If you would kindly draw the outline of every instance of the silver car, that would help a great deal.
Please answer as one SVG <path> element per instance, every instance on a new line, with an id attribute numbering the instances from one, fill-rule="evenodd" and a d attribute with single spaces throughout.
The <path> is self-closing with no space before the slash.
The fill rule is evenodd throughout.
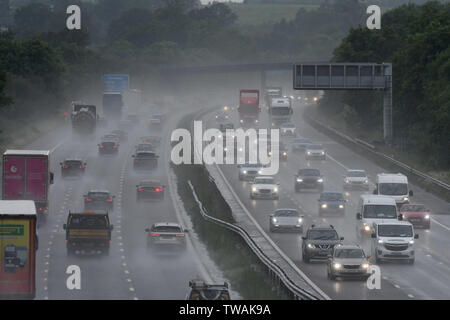
<path id="1" fill-rule="evenodd" d="M 283 208 L 285 209 L 277 209 L 274 213 L 269 216 L 269 228 L 270 232 L 281 231 L 291 231 L 303 233 L 304 216 L 302 215 L 295 209 Z"/>
<path id="2" fill-rule="evenodd" d="M 348 170 L 346 175 L 342 176 L 344 177 L 344 182 L 343 186 L 344 190 L 354 189 L 358 189 L 369 190 L 369 182 L 368 177 L 365 171 L 366 170 Z"/>
<path id="3" fill-rule="evenodd" d="M 306 160 L 313 159 L 317 159 L 324 160 L 326 159 L 326 155 L 325 150 L 322 145 L 316 144 L 311 144 L 305 148 L 305 156 Z"/>
<path id="4" fill-rule="evenodd" d="M 345 245 L 339 244 L 334 247 L 332 255 L 329 257 L 327 267 L 327 275 L 329 280 L 334 280 L 338 277 L 350 277 L 354 278 L 367 279 L 371 274 L 367 272 L 370 266 L 368 259 L 371 258 L 366 256 L 364 250 L 358 245 Z"/>

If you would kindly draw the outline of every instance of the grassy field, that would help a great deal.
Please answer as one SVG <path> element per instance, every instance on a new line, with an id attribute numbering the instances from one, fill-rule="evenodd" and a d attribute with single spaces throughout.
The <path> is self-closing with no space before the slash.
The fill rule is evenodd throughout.
<path id="1" fill-rule="evenodd" d="M 238 17 L 237 23 L 241 26 L 272 25 L 276 22 L 279 22 L 283 18 L 290 20 L 294 19 L 298 10 L 303 7 L 307 10 L 316 9 L 319 5 L 284 4 L 245 4 L 229 3 L 228 5 Z"/>

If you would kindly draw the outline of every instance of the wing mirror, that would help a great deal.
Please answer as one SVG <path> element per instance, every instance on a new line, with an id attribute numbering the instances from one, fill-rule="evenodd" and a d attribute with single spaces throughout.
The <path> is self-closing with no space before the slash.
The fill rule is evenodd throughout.
<path id="1" fill-rule="evenodd" d="M 58 164 L 63 165 L 63 163 L 61 162 Z"/>
<path id="2" fill-rule="evenodd" d="M 377 237 L 375 233 L 372 233 L 371 236 L 371 238 L 376 238 Z"/>
<path id="3" fill-rule="evenodd" d="M 341 242 L 343 239 L 344 241 L 344 237 L 340 237 Z"/>
<path id="4" fill-rule="evenodd" d="M 306 240 L 308 238 L 306 236 L 302 236 L 302 240 Z"/>
<path id="5" fill-rule="evenodd" d="M 63 230 L 66 230 L 67 229 L 67 225 L 65 224 L 63 224 Z"/>
<path id="6" fill-rule="evenodd" d="M 189 229 L 184 229 L 184 231 L 183 229 L 184 233 L 189 233 Z"/>
<path id="7" fill-rule="evenodd" d="M 358 212 L 356 215 L 356 219 L 359 220 L 363 219 L 362 218 L 361 213 Z"/>
<path id="8" fill-rule="evenodd" d="M 50 172 L 50 182 L 48 183 L 53 184 L 54 182 L 54 173 L 52 172 Z"/>
<path id="9" fill-rule="evenodd" d="M 414 239 L 419 239 L 419 234 L 415 234 L 414 237 Z"/>
<path id="10" fill-rule="evenodd" d="M 147 228 L 146 227 L 145 232 L 150 232 L 150 230 L 151 229 Z"/>
<path id="11" fill-rule="evenodd" d="M 411 198 L 413 196 L 413 192 L 411 189 L 408 194 Z"/>
<path id="12" fill-rule="evenodd" d="M 110 230 L 112 231 L 114 227 L 113 225 L 110 225 Z"/>

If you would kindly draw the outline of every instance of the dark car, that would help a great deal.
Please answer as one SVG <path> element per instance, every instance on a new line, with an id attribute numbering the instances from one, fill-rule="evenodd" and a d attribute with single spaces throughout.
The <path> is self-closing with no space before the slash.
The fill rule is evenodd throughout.
<path id="1" fill-rule="evenodd" d="M 208 284 L 201 280 L 189 280 L 190 291 L 187 296 L 185 300 L 231 300 L 228 288 L 228 284 L 225 282 L 222 284 Z"/>
<path id="2" fill-rule="evenodd" d="M 90 190 L 84 197 L 84 210 L 99 211 L 113 211 L 114 207 L 113 198 L 114 200 L 115 196 L 110 194 L 110 192 L 105 190 Z"/>
<path id="3" fill-rule="evenodd" d="M 98 151 L 100 155 L 101 155 L 114 154 L 112 155 L 118 154 L 119 150 L 119 143 L 113 140 L 105 140 L 98 144 Z"/>
<path id="4" fill-rule="evenodd" d="M 128 139 L 128 135 L 126 131 L 119 129 L 115 129 L 117 130 L 113 130 L 111 133 L 118 136 L 120 140 L 118 141 L 127 141 Z"/>
<path id="5" fill-rule="evenodd" d="M 318 189 L 322 193 L 324 186 L 324 180 L 320 173 L 319 169 L 308 168 L 300 169 L 295 177 L 294 187 L 296 192 L 300 192 L 302 188 L 303 189 Z"/>
<path id="6" fill-rule="evenodd" d="M 133 167 L 136 170 L 148 170 L 153 169 L 157 167 L 158 161 L 159 156 L 154 153 L 156 152 L 148 151 L 140 151 L 131 156 L 134 158 Z"/>
<path id="7" fill-rule="evenodd" d="M 155 149 L 153 145 L 149 143 L 138 143 L 140 144 L 136 145 L 136 152 L 143 151 L 155 151 Z"/>
<path id="8" fill-rule="evenodd" d="M 165 189 L 166 186 L 161 184 L 160 181 L 152 180 L 143 180 L 145 181 L 141 181 L 137 186 L 136 184 L 137 192 L 137 201 L 144 200 L 150 200 L 154 199 L 158 200 L 162 200 L 164 199 L 164 195 Z"/>
<path id="9" fill-rule="evenodd" d="M 278 145 L 279 151 L 279 159 L 283 161 L 287 161 L 288 155 L 288 150 L 284 143 L 281 141 L 280 140 Z M 272 151 L 271 150 L 273 145 L 275 147 L 276 145 L 271 142 L 270 142 L 268 154 L 270 156 L 272 155 Z"/>
<path id="10" fill-rule="evenodd" d="M 430 229 L 430 209 L 426 208 L 423 204 L 414 204 L 404 204 L 399 210 L 399 212 L 402 216 L 402 220 L 408 221 L 415 227 L 421 227 L 426 229 Z"/>
<path id="11" fill-rule="evenodd" d="M 62 178 L 71 177 L 77 177 L 82 176 L 85 172 L 86 166 L 86 162 L 82 162 L 84 161 L 80 159 L 65 159 L 64 161 L 60 163 L 61 167 L 61 174 Z"/>
<path id="12" fill-rule="evenodd" d="M 187 232 L 180 224 L 177 223 L 161 222 L 159 223 L 155 223 L 149 228 L 144 229 L 148 233 L 147 242 L 147 249 L 165 248 L 186 249 L 186 243 L 185 236 Z"/>
<path id="13" fill-rule="evenodd" d="M 319 204 L 319 215 L 322 215 L 324 213 L 335 213 L 345 215 L 345 204 L 347 201 L 342 193 L 338 192 L 323 192 L 318 200 Z"/>
<path id="14" fill-rule="evenodd" d="M 332 225 L 326 226 L 319 226 L 311 225 L 308 229 L 305 236 L 302 239 L 302 260 L 307 263 L 309 263 L 311 259 L 327 259 L 332 254 L 334 246 L 341 243 L 344 238 L 340 237 Z"/>

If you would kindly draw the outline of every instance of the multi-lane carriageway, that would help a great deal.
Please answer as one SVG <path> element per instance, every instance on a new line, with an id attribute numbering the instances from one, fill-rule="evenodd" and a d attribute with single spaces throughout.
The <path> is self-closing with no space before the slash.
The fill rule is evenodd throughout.
<path id="1" fill-rule="evenodd" d="M 341 236 L 345 237 L 344 243 L 358 243 L 355 232 L 356 218 L 356 205 L 362 192 L 349 191 L 345 217 L 318 217 L 318 192 L 313 191 L 298 193 L 294 192 L 294 175 L 300 168 L 307 167 L 319 168 L 324 177 L 325 190 L 342 191 L 343 177 L 347 169 L 365 169 L 370 177 L 373 191 L 373 181 L 377 173 L 387 172 L 384 169 L 346 147 L 332 140 L 306 123 L 301 116 L 304 106 L 297 106 L 294 111 L 293 121 L 296 125 L 299 135 L 324 145 L 328 154 L 326 161 L 306 161 L 303 154 L 289 153 L 287 162 L 281 162 L 279 173 L 275 176 L 280 183 L 280 200 L 253 200 L 249 199 L 250 183 L 238 180 L 238 169 L 236 165 L 223 165 L 219 166 L 229 183 L 244 205 L 266 233 L 276 244 L 310 279 L 332 299 L 450 299 L 450 293 L 450 218 L 450 204 L 425 191 L 416 185 L 410 183 L 410 187 L 414 192 L 413 202 L 426 204 L 432 211 L 431 230 L 418 230 L 420 237 L 415 243 L 416 260 L 414 265 L 399 263 L 381 263 L 381 289 L 368 289 L 365 281 L 353 280 L 331 281 L 326 278 L 326 263 L 318 261 L 307 264 L 301 260 L 301 234 L 269 232 L 269 216 L 276 208 L 298 208 L 305 216 L 305 225 L 325 223 L 332 224 Z M 213 112 L 202 118 L 208 128 L 217 126 Z M 268 128 L 267 112 L 261 111 L 259 128 Z M 370 240 L 368 239 L 361 244 L 368 255 L 370 255 Z M 240 127 L 236 112 L 233 119 L 235 127 Z M 283 138 L 288 147 L 291 138 Z"/>
<path id="2" fill-rule="evenodd" d="M 28 146 L 29 149 L 44 149 L 51 150 L 51 171 L 55 173 L 55 181 L 50 190 L 50 212 L 46 221 L 39 219 L 39 248 L 37 252 L 36 273 L 36 299 L 184 299 L 189 288 L 188 281 L 195 278 L 221 280 L 220 275 L 201 247 L 197 249 L 189 240 L 186 252 L 162 252 L 154 254 L 146 252 L 146 235 L 145 228 L 155 222 L 166 221 L 172 222 L 183 221 L 172 200 L 170 190 L 166 190 L 165 201 L 136 204 L 136 184 L 142 179 L 156 178 L 168 186 L 167 171 L 170 132 L 181 118 L 181 114 L 169 118 L 168 122 L 161 131 L 149 132 L 147 125 L 146 118 L 142 116 L 140 126 L 129 133 L 128 142 L 121 142 L 119 155 L 115 157 L 100 157 L 97 153 L 97 144 L 101 134 L 114 128 L 107 128 L 97 134 L 97 140 L 73 140 L 69 126 L 62 127 L 41 137 Z M 66 221 L 69 210 L 81 212 L 83 208 L 83 195 L 91 188 L 107 189 L 115 195 L 114 211 L 109 214 L 113 226 L 111 248 L 109 256 L 84 256 L 80 255 L 68 257 L 66 253 L 65 232 L 62 227 Z M 163 141 L 157 151 L 160 156 L 157 170 L 144 174 L 136 174 L 132 169 L 131 155 L 138 137 L 152 134 L 161 135 Z M 62 180 L 59 163 L 67 157 L 78 157 L 87 161 L 87 170 L 83 179 Z M 78 265 L 81 271 L 81 289 L 68 290 L 66 283 L 67 279 L 66 268 L 71 265 Z M 185 113 L 194 112 L 186 108 Z M 194 238 L 191 232 L 188 240 Z"/>

